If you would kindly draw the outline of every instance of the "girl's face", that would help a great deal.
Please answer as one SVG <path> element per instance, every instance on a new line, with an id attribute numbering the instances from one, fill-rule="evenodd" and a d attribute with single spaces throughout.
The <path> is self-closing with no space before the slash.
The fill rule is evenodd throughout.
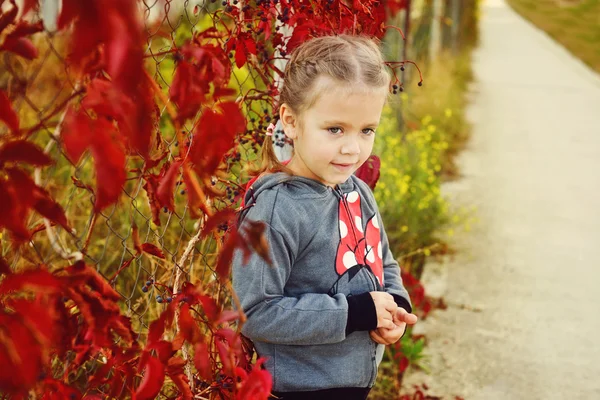
<path id="1" fill-rule="evenodd" d="M 280 116 L 286 135 L 294 140 L 294 154 L 288 165 L 294 174 L 317 180 L 331 187 L 344 182 L 367 160 L 372 151 L 376 129 L 379 123 L 386 98 L 385 91 L 361 91 L 351 92 L 333 89 L 324 91 L 312 107 L 304 112 L 299 119 L 286 104 L 281 105 Z M 329 88 L 336 85 L 330 81 Z"/>

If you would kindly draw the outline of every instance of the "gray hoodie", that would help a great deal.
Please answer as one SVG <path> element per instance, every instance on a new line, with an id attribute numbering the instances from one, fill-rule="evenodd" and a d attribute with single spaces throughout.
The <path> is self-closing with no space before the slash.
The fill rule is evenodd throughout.
<path id="1" fill-rule="evenodd" d="M 247 318 L 241 332 L 253 341 L 258 355 L 266 358 L 265 368 L 273 375 L 273 391 L 306 391 L 345 387 L 370 387 L 374 384 L 383 347 L 370 340 L 369 331 L 377 326 L 375 308 L 369 291 L 385 291 L 393 295 L 398 304 L 411 312 L 410 298 L 402 283 L 398 264 L 392 255 L 372 191 L 363 181 L 353 175 L 334 189 L 315 180 L 279 172 L 263 176 L 253 183 L 245 195 L 246 210 L 240 214 L 238 222 L 241 229 L 248 220 L 263 221 L 266 225 L 265 232 L 273 265 L 269 265 L 255 252 L 244 265 L 241 250 L 236 250 L 233 261 L 233 285 Z"/>

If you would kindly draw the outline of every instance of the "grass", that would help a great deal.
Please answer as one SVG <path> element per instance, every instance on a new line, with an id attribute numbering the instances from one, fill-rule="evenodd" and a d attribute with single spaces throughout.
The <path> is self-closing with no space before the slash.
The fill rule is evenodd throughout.
<path id="1" fill-rule="evenodd" d="M 600 0 L 508 0 L 509 4 L 519 13 L 548 34 L 564 46 L 572 53 L 596 71 L 600 73 Z"/>

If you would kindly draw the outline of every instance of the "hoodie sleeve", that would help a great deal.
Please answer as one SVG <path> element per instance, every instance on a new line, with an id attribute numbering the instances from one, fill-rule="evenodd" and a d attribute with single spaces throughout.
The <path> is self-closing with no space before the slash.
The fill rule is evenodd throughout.
<path id="1" fill-rule="evenodd" d="M 389 242 L 379 210 L 376 215 L 378 216 L 381 235 L 382 257 L 383 262 L 384 280 L 384 290 L 392 295 L 398 306 L 403 308 L 410 313 L 412 311 L 412 307 L 409 295 L 407 291 L 404 287 L 400 273 L 400 268 L 398 263 L 395 259 L 389 247 Z"/>
<path id="2" fill-rule="evenodd" d="M 257 254 L 253 253 L 245 265 L 241 251 L 235 251 L 232 265 L 233 273 L 233 287 L 240 300 L 241 305 L 248 318 L 242 328 L 242 333 L 252 340 L 271 343 L 294 345 L 311 345 L 341 342 L 345 339 L 348 319 L 348 301 L 342 293 L 332 296 L 327 294 L 307 293 L 297 297 L 292 297 L 284 295 L 284 289 L 299 251 L 300 217 L 290 215 L 298 211 L 281 199 L 277 199 L 278 189 L 264 192 L 239 225 L 242 230 L 247 220 L 260 220 L 266 223 L 265 233 L 273 266 L 269 264 Z"/>

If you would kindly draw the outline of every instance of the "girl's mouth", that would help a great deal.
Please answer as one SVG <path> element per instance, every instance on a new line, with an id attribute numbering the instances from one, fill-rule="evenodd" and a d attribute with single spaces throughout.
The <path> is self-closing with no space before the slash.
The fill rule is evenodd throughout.
<path id="1" fill-rule="evenodd" d="M 347 170 L 351 168 L 354 164 L 341 164 L 331 163 L 337 168 L 343 170 Z"/>

